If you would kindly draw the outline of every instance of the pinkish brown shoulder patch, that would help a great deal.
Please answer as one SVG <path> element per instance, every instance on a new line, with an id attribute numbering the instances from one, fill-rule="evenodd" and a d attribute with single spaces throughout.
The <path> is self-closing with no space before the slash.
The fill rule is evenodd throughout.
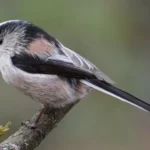
<path id="1" fill-rule="evenodd" d="M 56 49 L 55 45 L 51 43 L 45 39 L 41 37 L 39 38 L 38 38 L 31 43 L 29 44 L 28 49 L 29 49 L 31 53 L 35 53 L 39 54 L 47 52 L 51 54 L 54 53 L 54 52 Z"/>

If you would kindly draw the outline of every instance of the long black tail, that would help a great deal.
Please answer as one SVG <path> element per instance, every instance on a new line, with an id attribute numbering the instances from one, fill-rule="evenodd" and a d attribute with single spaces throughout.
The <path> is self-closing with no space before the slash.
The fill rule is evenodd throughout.
<path id="1" fill-rule="evenodd" d="M 128 93 L 122 90 L 117 88 L 110 84 L 105 82 L 106 81 L 102 81 L 97 79 L 91 79 L 87 81 L 86 80 L 82 80 L 83 83 L 95 89 L 107 94 L 116 98 L 123 101 L 135 106 L 139 108 L 147 111 L 150 112 L 150 104 L 147 103 L 143 101 Z"/>

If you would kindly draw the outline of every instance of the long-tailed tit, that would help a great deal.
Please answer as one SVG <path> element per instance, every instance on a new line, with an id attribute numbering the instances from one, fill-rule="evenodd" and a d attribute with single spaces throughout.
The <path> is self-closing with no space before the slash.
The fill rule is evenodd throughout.
<path id="1" fill-rule="evenodd" d="M 69 49 L 53 37 L 40 28 L 26 21 L 16 20 L 0 23 L 0 70 L 4 80 L 8 83 L 12 85 L 31 97 L 33 100 L 37 101 L 45 106 L 49 105 L 52 107 L 62 107 L 83 98 L 86 95 L 93 89 L 103 92 L 118 99 L 131 104 L 140 108 L 147 111 L 150 111 L 150 104 L 147 103 L 118 88 L 113 85 L 113 81 L 102 72 L 94 65 L 86 59 L 81 56 L 75 52 Z"/>

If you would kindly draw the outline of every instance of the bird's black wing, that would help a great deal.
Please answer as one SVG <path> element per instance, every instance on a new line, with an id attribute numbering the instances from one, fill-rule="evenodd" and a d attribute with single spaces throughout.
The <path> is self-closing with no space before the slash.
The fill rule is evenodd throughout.
<path id="1" fill-rule="evenodd" d="M 85 70 L 78 67 L 71 63 L 66 62 L 59 60 L 52 59 L 44 60 L 40 58 L 37 56 L 30 55 L 26 53 L 24 54 L 16 55 L 11 58 L 13 64 L 18 68 L 29 73 L 36 74 L 48 74 L 61 76 L 66 77 L 82 79 L 96 79 L 96 76 L 93 74 Z"/>

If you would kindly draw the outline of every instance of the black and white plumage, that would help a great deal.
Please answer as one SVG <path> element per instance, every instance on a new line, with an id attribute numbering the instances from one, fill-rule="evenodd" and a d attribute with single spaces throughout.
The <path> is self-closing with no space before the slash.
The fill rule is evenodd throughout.
<path id="1" fill-rule="evenodd" d="M 150 104 L 147 103 L 135 97 L 130 94 L 115 87 L 113 81 L 108 77 L 94 65 L 90 62 L 73 51 L 67 48 L 57 40 L 38 27 L 28 22 L 24 21 L 16 20 L 12 20 L 0 24 L 0 70 L 5 81 L 11 84 L 33 98 L 35 100 L 39 102 L 44 105 L 50 105 L 54 107 L 58 107 L 63 106 L 81 99 L 90 92 L 92 88 L 98 90 L 114 97 L 121 100 L 136 106 L 146 111 L 150 111 Z"/>

